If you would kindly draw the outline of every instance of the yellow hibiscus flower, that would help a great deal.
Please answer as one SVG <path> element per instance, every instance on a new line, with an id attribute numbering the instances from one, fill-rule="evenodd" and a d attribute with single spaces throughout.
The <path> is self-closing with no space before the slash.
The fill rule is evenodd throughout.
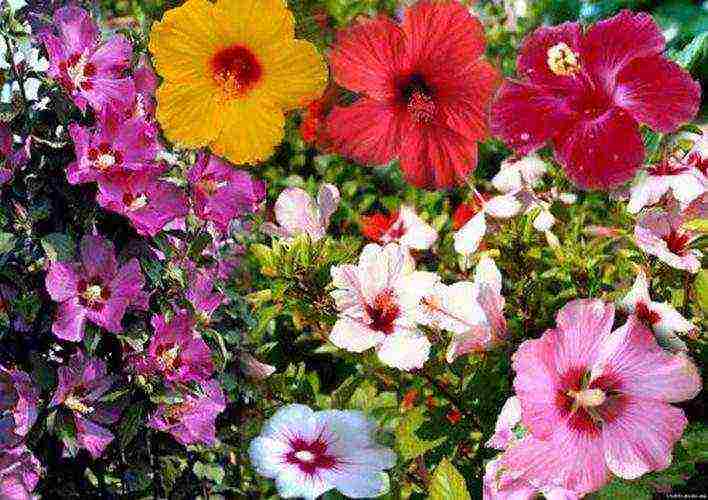
<path id="1" fill-rule="evenodd" d="M 157 72 L 164 78 L 157 92 L 157 118 L 167 139 L 181 146 L 194 148 L 209 146 L 213 152 L 237 164 L 257 162 L 268 158 L 284 136 L 284 112 L 300 107 L 321 96 L 327 83 L 328 73 L 324 60 L 311 43 L 294 38 L 294 18 L 282 0 L 218 0 L 215 4 L 205 0 L 189 0 L 181 6 L 166 12 L 162 20 L 152 26 L 149 46 Z"/>

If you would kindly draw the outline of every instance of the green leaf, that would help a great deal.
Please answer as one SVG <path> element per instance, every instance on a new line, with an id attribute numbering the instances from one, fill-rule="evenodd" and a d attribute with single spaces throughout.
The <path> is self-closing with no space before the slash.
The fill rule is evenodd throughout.
<path id="1" fill-rule="evenodd" d="M 624 480 L 617 479 L 590 497 L 593 500 L 651 500 L 653 497 L 653 492 L 651 488 L 641 484 L 624 481 Z"/>
<path id="2" fill-rule="evenodd" d="M 467 489 L 465 479 L 448 459 L 444 458 L 435 469 L 430 486 L 430 491 L 429 500 L 471 500 L 471 497 Z"/>
<path id="3" fill-rule="evenodd" d="M 41 244 L 49 260 L 53 262 L 60 261 L 69 261 L 74 260 L 75 252 L 75 244 L 73 240 L 69 235 L 60 233 L 51 233 L 41 239 Z"/>
<path id="4" fill-rule="evenodd" d="M 225 476 L 224 470 L 222 466 L 211 464 L 205 464 L 201 462 L 196 462 L 193 467 L 193 471 L 196 476 L 201 479 L 207 479 L 213 482 L 218 484 L 222 483 Z"/>
<path id="5" fill-rule="evenodd" d="M 702 269 L 697 275 L 694 284 L 698 304 L 701 309 L 704 313 L 708 313 L 708 270 Z"/>
<path id="6" fill-rule="evenodd" d="M 693 219 L 682 224 L 682 228 L 689 231 L 699 232 L 701 233 L 708 234 L 708 219 Z"/>
<path id="7" fill-rule="evenodd" d="M 4 254 L 9 252 L 13 250 L 16 242 L 15 236 L 11 233 L 2 232 L 0 235 L 0 254 Z"/>
<path id="8" fill-rule="evenodd" d="M 668 56 L 683 68 L 690 71 L 708 52 L 708 32 L 704 32 L 695 37 L 691 42 L 682 49 L 677 51 L 673 51 Z"/>
<path id="9" fill-rule="evenodd" d="M 438 446 L 447 440 L 446 436 L 435 440 L 425 440 L 420 438 L 416 435 L 416 431 L 425 423 L 426 419 L 423 407 L 417 407 L 407 412 L 401 420 L 396 430 L 396 444 L 400 455 L 406 461 L 411 460 Z"/>

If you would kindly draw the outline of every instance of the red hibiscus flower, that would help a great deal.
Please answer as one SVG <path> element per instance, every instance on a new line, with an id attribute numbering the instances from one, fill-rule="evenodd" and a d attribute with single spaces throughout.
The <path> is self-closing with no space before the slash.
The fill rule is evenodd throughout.
<path id="1" fill-rule="evenodd" d="M 339 85 L 359 94 L 359 99 L 351 106 L 334 108 L 328 117 L 326 125 L 328 138 L 334 150 L 360 163 L 382 165 L 398 157 L 407 181 L 418 187 L 447 187 L 462 183 L 477 164 L 477 142 L 488 136 L 487 115 L 490 98 L 499 81 L 499 74 L 482 56 L 486 44 L 482 24 L 457 2 L 445 3 L 422 1 L 406 11 L 400 25 L 387 18 L 367 20 L 340 33 L 330 58 L 334 78 Z"/>
<path id="2" fill-rule="evenodd" d="M 501 137 L 520 154 L 526 154 L 551 141 L 557 159 L 574 183 L 583 189 L 609 189 L 631 179 L 644 158 L 644 149 L 639 129 L 640 122 L 660 132 L 672 132 L 696 114 L 700 100 L 700 87 L 686 71 L 664 57 L 665 39 L 649 14 L 622 11 L 614 17 L 597 23 L 584 33 L 578 23 L 567 23 L 554 27 L 540 27 L 525 40 L 517 61 L 518 80 L 507 80 L 502 86 L 492 107 L 492 133 Z"/>

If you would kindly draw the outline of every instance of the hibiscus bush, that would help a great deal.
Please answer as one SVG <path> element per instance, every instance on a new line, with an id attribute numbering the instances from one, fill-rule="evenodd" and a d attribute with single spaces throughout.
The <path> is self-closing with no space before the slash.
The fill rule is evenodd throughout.
<path id="1" fill-rule="evenodd" d="M 100 0 L 0 0 L 0 498 L 215 498 L 648 499 L 663 495 L 705 497 L 708 437 L 701 379 L 707 355 L 708 273 L 703 255 L 708 228 L 708 114 L 702 89 L 708 78 L 708 9 L 691 1 L 580 0 L 504 1 L 411 0 Z"/>

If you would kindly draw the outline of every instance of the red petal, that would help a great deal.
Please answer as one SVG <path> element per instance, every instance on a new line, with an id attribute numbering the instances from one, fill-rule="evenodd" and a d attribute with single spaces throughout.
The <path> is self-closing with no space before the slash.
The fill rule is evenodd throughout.
<path id="1" fill-rule="evenodd" d="M 594 120 L 580 122 L 560 136 L 555 145 L 556 158 L 563 166 L 570 179 L 579 187 L 585 189 L 610 189 L 631 179 L 644 159 L 644 148 L 638 125 L 630 115 L 620 108 L 612 108 Z"/>
<path id="2" fill-rule="evenodd" d="M 548 64 L 548 49 L 560 43 L 564 43 L 578 55 L 580 51 L 581 27 L 578 23 L 568 22 L 558 26 L 550 27 L 540 27 L 526 37 L 522 45 L 517 61 L 517 72 L 520 77 L 525 77 L 532 83 L 566 87 L 573 87 L 577 84 L 576 77 L 557 75 L 552 72 Z"/>
<path id="3" fill-rule="evenodd" d="M 692 79 L 689 73 L 674 63 L 660 56 L 633 59 L 617 76 L 617 85 L 614 98 L 616 105 L 624 108 L 639 122 L 649 125 L 653 129 L 666 133 L 675 131 L 682 123 L 690 121 L 696 114 L 700 105 L 701 95 L 700 85 Z"/>
<path id="4" fill-rule="evenodd" d="M 372 98 L 382 100 L 393 97 L 395 89 L 393 85 L 394 78 L 403 62 L 402 53 L 405 49 L 403 31 L 388 18 L 381 17 L 362 22 L 338 33 L 336 42 L 329 58 L 334 78 L 339 85 L 353 91 L 362 93 Z"/>
<path id="5" fill-rule="evenodd" d="M 384 103 L 365 98 L 347 107 L 334 107 L 326 119 L 326 140 L 334 151 L 360 163 L 377 165 L 386 164 L 398 155 L 398 145 L 401 140 L 401 123 L 397 115 L 395 108 Z"/>
<path id="6" fill-rule="evenodd" d="M 414 186 L 424 188 L 428 187 L 445 188 L 464 183 L 469 173 L 473 171 L 477 164 L 477 142 L 468 140 L 451 130 L 442 128 L 425 128 L 412 128 L 412 133 L 402 142 L 401 161 L 401 167 L 408 182 Z"/>
<path id="7" fill-rule="evenodd" d="M 402 28 L 406 35 L 407 51 L 416 64 L 414 70 L 427 73 L 444 70 L 441 66 L 453 71 L 459 71 L 476 62 L 485 50 L 485 39 L 483 27 L 479 20 L 470 13 L 466 7 L 455 1 L 447 3 L 439 2 L 421 1 L 406 10 Z"/>
<path id="8" fill-rule="evenodd" d="M 614 80 L 618 72 L 633 59 L 663 53 L 665 46 L 665 40 L 658 27 L 650 15 L 643 13 L 635 13 L 625 10 L 613 17 L 599 22 L 590 27 L 586 34 L 582 43 L 582 63 L 587 67 L 589 72 L 597 77 L 602 82 L 606 82 L 606 88 L 612 89 Z"/>
<path id="9" fill-rule="evenodd" d="M 573 122 L 575 113 L 569 108 L 569 102 L 564 96 L 555 94 L 544 88 L 530 84 L 506 81 L 502 86 L 492 106 L 491 115 L 491 126 L 492 134 L 501 138 L 512 148 L 520 154 L 526 154 L 541 147 L 556 134 Z"/>

